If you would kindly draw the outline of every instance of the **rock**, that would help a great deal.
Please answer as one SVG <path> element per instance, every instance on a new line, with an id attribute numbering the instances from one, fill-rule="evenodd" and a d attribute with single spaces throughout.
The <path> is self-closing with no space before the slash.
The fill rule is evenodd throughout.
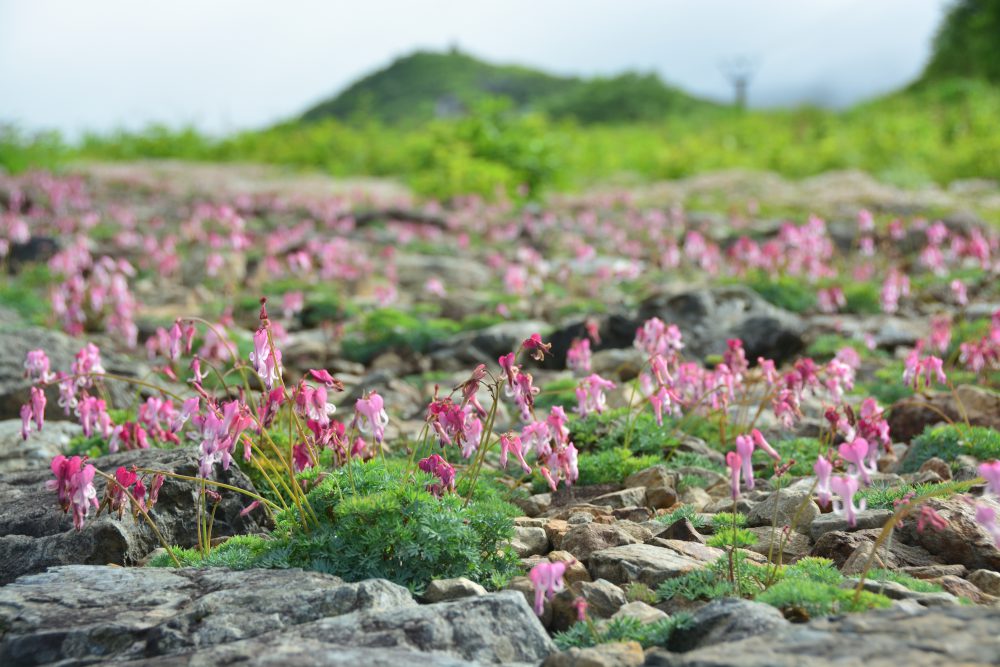
<path id="1" fill-rule="evenodd" d="M 592 523 L 587 523 L 571 527 L 565 534 L 560 543 L 561 550 L 570 552 L 577 558 L 584 561 L 588 560 L 594 552 L 613 547 L 640 543 L 639 540 L 617 525 L 608 525 Z"/>
<path id="2" fill-rule="evenodd" d="M 592 343 L 593 357 L 597 357 L 603 350 L 630 350 L 630 357 L 634 364 L 635 357 L 631 352 L 637 326 L 636 320 L 621 314 L 611 314 L 597 317 L 600 343 Z M 542 365 L 547 368 L 566 368 L 566 355 L 574 339 L 580 339 L 587 337 L 586 320 L 578 320 L 553 331 L 544 339 L 552 344 L 552 356 L 547 358 Z M 640 359 L 639 368 L 645 365 L 645 359 Z M 598 372 L 595 367 L 594 372 Z"/>
<path id="3" fill-rule="evenodd" d="M 625 488 L 620 491 L 605 494 L 593 499 L 592 502 L 597 505 L 605 505 L 615 508 L 620 508 L 646 504 L 646 490 L 642 487 Z"/>
<path id="4" fill-rule="evenodd" d="M 759 635 L 771 633 L 777 629 L 789 626 L 788 622 L 776 608 L 766 604 L 733 598 L 728 598 L 711 601 L 695 613 L 689 626 L 677 629 L 671 636 L 668 644 L 671 651 L 685 652 L 726 642 L 734 642 Z"/>
<path id="5" fill-rule="evenodd" d="M 684 491 L 681 496 L 681 503 L 692 506 L 696 511 L 700 512 L 712 502 L 712 498 L 704 489 L 696 487 L 691 487 Z"/>
<path id="6" fill-rule="evenodd" d="M 749 288 L 738 286 L 721 286 L 651 296 L 640 304 L 637 326 L 654 316 L 666 322 L 678 325 L 684 335 L 685 353 L 705 361 L 707 356 L 725 353 L 727 339 L 735 338 L 742 339 L 747 358 L 753 360 L 762 357 L 773 359 L 779 364 L 791 358 L 804 348 L 803 334 L 804 326 L 800 318 L 769 303 Z"/>
<path id="7" fill-rule="evenodd" d="M 562 540 L 570 528 L 569 521 L 558 519 L 548 519 L 544 527 L 550 543 L 555 550 L 562 550 Z M 592 522 L 592 517 L 588 514 L 581 516 L 586 516 L 588 520 L 587 523 Z"/>
<path id="8" fill-rule="evenodd" d="M 479 363 L 496 364 L 498 357 L 517 349 L 521 342 L 535 333 L 545 334 L 550 327 L 545 321 L 509 321 L 493 325 L 484 329 L 462 332 L 448 338 L 431 343 L 429 354 L 436 367 L 455 366 L 462 368 L 471 368 Z"/>
<path id="9" fill-rule="evenodd" d="M 520 594 L 529 606 L 533 608 L 535 596 L 535 589 L 533 584 L 527 576 L 513 577 L 507 584 L 507 590 L 514 591 Z M 553 617 L 553 608 L 552 601 L 543 598 L 543 614 L 538 618 L 542 625 L 547 628 L 551 625 Z"/>
<path id="10" fill-rule="evenodd" d="M 867 572 L 869 567 L 885 569 L 887 565 L 880 554 L 875 554 L 873 559 L 874 542 L 865 542 L 857 547 L 854 552 L 850 555 L 840 568 L 843 575 L 859 575 L 863 572 Z"/>
<path id="11" fill-rule="evenodd" d="M 689 519 L 685 518 L 681 518 L 671 524 L 656 536 L 666 539 L 695 542 L 705 544 L 705 539 L 696 529 Z"/>
<path id="12" fill-rule="evenodd" d="M 980 569 L 973 572 L 967 577 L 968 581 L 987 594 L 1000 597 L 1000 573 L 990 570 Z"/>
<path id="13" fill-rule="evenodd" d="M 757 537 L 757 542 L 748 549 L 766 557 L 770 555 L 771 561 L 775 563 L 790 564 L 810 554 L 812 543 L 808 536 L 796 531 L 790 531 L 786 533 L 780 529 L 773 529 L 767 525 L 748 529 Z"/>
<path id="14" fill-rule="evenodd" d="M 866 510 L 856 513 L 856 526 L 849 526 L 845 517 L 837 514 L 823 514 L 814 519 L 810 525 L 809 533 L 814 542 L 819 541 L 822 536 L 831 531 L 851 532 L 861 530 L 880 528 L 892 517 L 893 513 L 888 510 Z"/>
<path id="15" fill-rule="evenodd" d="M 463 577 L 448 579 L 435 579 L 429 583 L 422 598 L 424 603 L 435 603 L 488 594 L 486 589 L 479 584 Z"/>
<path id="16" fill-rule="evenodd" d="M 74 530 L 71 517 L 60 510 L 54 494 L 44 486 L 52 476 L 50 470 L 40 469 L 0 475 L 0 496 L 4 501 L 0 506 L 0 584 L 7 583 L 22 575 L 42 571 L 53 565 L 80 564 L 133 564 L 161 544 L 141 517 L 137 520 L 127 513 L 120 519 L 107 513 L 95 518 L 92 512 L 81 531 Z M 150 514 L 169 544 L 189 547 L 197 544 L 197 486 L 190 482 L 167 478 L 160 491 L 158 503 Z M 117 467 L 137 465 L 192 476 L 198 475 L 198 455 L 195 448 L 170 450 L 153 449 L 122 452 L 93 459 L 92 463 L 100 470 L 112 473 Z M 251 500 L 239 494 L 230 492 L 224 494 L 215 516 L 213 535 L 220 536 L 260 532 L 262 528 L 258 521 L 262 514 L 256 511 L 242 518 L 239 513 Z M 218 481 L 253 491 L 253 484 L 234 464 L 227 472 L 217 465 L 215 474 Z M 103 493 L 104 481 L 98 479 L 94 482 L 100 498 Z"/>
<path id="17" fill-rule="evenodd" d="M 602 377 L 620 382 L 627 382 L 637 377 L 648 361 L 640 350 L 631 348 L 599 350 L 592 355 L 591 364 L 591 370 Z"/>
<path id="18" fill-rule="evenodd" d="M 563 562 L 567 563 L 567 568 L 564 573 L 563 578 L 565 585 L 569 587 L 579 582 L 590 582 L 591 578 L 584 564 L 579 561 L 568 551 L 553 551 L 548 554 L 547 560 L 551 562 Z"/>
<path id="19" fill-rule="evenodd" d="M 52 372 L 62 371 L 69 372 L 77 352 L 86 344 L 86 340 L 72 338 L 58 331 L 35 327 L 14 326 L 4 322 L 0 327 L 0 420 L 20 420 L 20 407 L 29 400 L 31 382 L 25 378 L 23 364 L 28 351 L 40 348 L 45 350 L 50 360 Z M 104 346 L 101 351 L 102 362 L 107 372 L 130 377 L 137 377 L 145 372 L 138 364 L 111 352 Z M 109 381 L 104 384 L 111 397 L 110 406 L 130 405 L 135 397 L 135 388 L 116 381 Z M 46 412 L 47 422 L 69 419 L 58 405 L 58 390 L 54 385 L 45 389 L 48 402 Z"/>
<path id="20" fill-rule="evenodd" d="M 633 601 L 622 606 L 617 612 L 613 614 L 612 619 L 625 618 L 634 618 L 645 624 L 656 622 L 669 617 L 666 613 L 642 601 Z"/>
<path id="21" fill-rule="evenodd" d="M 807 491 L 794 491 L 786 489 L 773 492 L 766 500 L 755 505 L 748 516 L 748 525 L 752 527 L 765 526 L 776 526 L 779 530 L 785 526 L 792 526 L 794 530 L 802 533 L 809 534 L 809 528 L 812 523 L 820 514 L 820 510 Z"/>
<path id="22" fill-rule="evenodd" d="M 900 572 L 918 579 L 933 579 L 947 575 L 952 575 L 960 577 L 965 577 L 967 570 L 964 565 L 957 564 L 948 565 L 940 564 L 935 564 L 927 566 L 904 566 L 899 568 Z"/>
<path id="23" fill-rule="evenodd" d="M 515 497 L 510 501 L 521 509 L 528 517 L 535 517 L 539 516 L 548 510 L 551 505 L 552 497 L 552 493 L 542 493 L 523 498 Z"/>
<path id="24" fill-rule="evenodd" d="M 648 521 L 653 515 L 652 511 L 645 507 L 632 506 L 615 509 L 611 512 L 614 519 L 627 521 L 635 523 L 642 523 Z"/>
<path id="25" fill-rule="evenodd" d="M 720 465 L 725 466 L 725 458 L 723 454 L 706 443 L 703 439 L 686 434 L 681 434 L 678 444 L 675 449 L 679 452 L 695 454 L 708 459 Z"/>
<path id="26" fill-rule="evenodd" d="M 947 481 L 952 479 L 952 474 L 951 467 L 944 461 L 937 457 L 932 457 L 923 463 L 920 467 L 919 472 L 923 473 L 929 471 L 935 473 L 942 481 Z"/>
<path id="27" fill-rule="evenodd" d="M 540 555 L 546 553 L 549 549 L 549 544 L 548 537 L 544 528 L 536 527 L 515 526 L 515 533 L 511 544 L 515 552 L 518 556 L 523 558 L 534 555 Z"/>
<path id="28" fill-rule="evenodd" d="M 837 567 L 843 567 L 860 546 L 873 544 L 881 534 L 881 529 L 869 529 L 851 532 L 832 531 L 825 533 L 814 545 L 809 555 L 832 559 Z M 930 567 L 936 565 L 934 557 L 923 548 L 903 544 L 896 538 L 880 546 L 878 557 L 889 569 L 903 566 Z"/>
<path id="29" fill-rule="evenodd" d="M 562 631 L 568 629 L 578 621 L 578 613 L 575 604 L 577 597 L 583 597 L 587 602 L 587 614 L 589 619 L 600 619 L 609 618 L 628 602 L 626 596 L 621 589 L 605 580 L 599 580 L 595 582 L 584 581 L 572 586 L 568 585 L 567 589 L 557 594 L 551 601 L 552 613 L 552 619 L 548 629 L 552 631 Z"/>
<path id="30" fill-rule="evenodd" d="M 673 475 L 669 473 L 667 467 L 661 464 L 634 473 L 624 480 L 627 488 L 644 487 L 646 494 L 646 504 L 653 509 L 668 508 L 677 503 L 676 483 Z"/>
<path id="31" fill-rule="evenodd" d="M 643 664 L 645 660 L 645 655 L 640 644 L 634 641 L 606 643 L 587 648 L 572 648 L 567 651 L 552 654 L 543 662 L 543 667 L 637 667 Z"/>
<path id="32" fill-rule="evenodd" d="M 716 514 L 722 512 L 733 512 L 733 499 L 728 495 L 725 497 L 718 498 L 705 507 L 703 511 L 707 514 Z M 743 496 L 736 500 L 736 512 L 748 515 L 754 510 L 757 502 Z"/>
<path id="33" fill-rule="evenodd" d="M 954 606 L 960 603 L 957 597 L 945 592 L 924 592 L 914 591 L 899 583 L 889 580 L 879 581 L 866 579 L 862 587 L 866 591 L 883 595 L 893 600 L 900 601 L 908 601 L 926 607 Z M 857 586 L 859 580 L 854 578 L 844 579 L 842 587 L 853 589 Z"/>
<path id="34" fill-rule="evenodd" d="M 654 589 L 665 580 L 676 577 L 705 566 L 714 559 L 699 559 L 672 549 L 650 544 L 628 544 L 592 552 L 589 570 L 593 579 L 603 578 L 613 583 L 619 584 L 630 583 L 642 583 Z"/>
<path id="35" fill-rule="evenodd" d="M 415 605 L 406 589 L 381 579 L 348 584 L 336 577 L 297 570 L 232 571 L 220 569 L 119 568 L 81 565 L 52 568 L 46 573 L 24 577 L 0 589 L 0 624 L 6 629 L 0 641 L 0 664 L 44 664 L 61 660 L 122 660 L 176 654 L 200 647 L 238 641 L 265 633 L 276 634 L 319 619 L 368 611 L 402 611 Z"/>
<path id="36" fill-rule="evenodd" d="M 927 501 L 926 506 L 936 511 L 945 521 L 947 525 L 941 530 L 917 530 L 916 521 L 907 521 L 897 532 L 898 538 L 908 544 L 921 546 L 942 562 L 962 564 L 971 570 L 981 569 L 1000 570 L 1000 551 L 988 533 L 975 520 L 975 507 L 959 497 L 934 498 Z M 996 509 L 996 503 L 980 498 L 979 503 L 992 503 Z"/>
<path id="37" fill-rule="evenodd" d="M 904 665 L 915 667 L 936 667 L 942 665 L 993 665 L 1000 654 L 1000 636 L 995 632 L 1000 620 L 1000 608 L 950 606 L 915 610 L 891 609 L 812 620 L 808 623 L 782 626 L 755 637 L 705 647 L 680 655 L 659 649 L 650 650 L 645 665 L 652 667 L 825 667 L 832 664 L 877 667 Z"/>
<path id="38" fill-rule="evenodd" d="M 888 420 L 893 439 L 908 443 L 916 436 L 922 433 L 926 427 L 946 420 L 945 417 L 955 423 L 965 422 L 954 396 L 951 392 L 939 392 L 929 398 L 917 397 L 906 398 L 896 402 L 888 412 Z M 955 390 L 968 416 L 969 423 L 974 426 L 985 426 L 1000 430 L 1000 395 L 987 389 L 971 385 L 960 385 Z"/>
<path id="39" fill-rule="evenodd" d="M 27 441 L 23 440 L 21 433 L 21 420 L 0 420 L 0 474 L 16 471 L 45 469 L 49 471 L 52 458 L 66 450 L 72 438 L 82 434 L 82 428 L 77 424 L 61 421 L 46 422 L 42 431 L 33 431 Z"/>
<path id="40" fill-rule="evenodd" d="M 959 598 L 965 598 L 976 604 L 993 604 L 999 601 L 997 597 L 981 589 L 974 583 L 953 575 L 945 575 L 930 581 L 941 586 L 949 593 Z"/>

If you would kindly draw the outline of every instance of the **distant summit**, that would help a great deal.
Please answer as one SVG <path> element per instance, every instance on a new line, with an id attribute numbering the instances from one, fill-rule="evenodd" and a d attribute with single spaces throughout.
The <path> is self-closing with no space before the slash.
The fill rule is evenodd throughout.
<path id="1" fill-rule="evenodd" d="M 399 58 L 387 67 L 361 78 L 337 95 L 310 108 L 300 118 L 307 122 L 333 117 L 343 120 L 370 119 L 393 125 L 419 123 L 438 118 L 462 115 L 479 102 L 490 97 L 507 97 L 518 110 L 544 112 L 556 118 L 572 118 L 582 123 L 656 122 L 669 115 L 717 107 L 712 103 L 701 100 L 663 83 L 656 74 L 625 73 L 616 77 L 587 79 L 557 76 L 523 66 L 494 65 L 453 49 L 446 53 L 420 51 Z"/>
<path id="2" fill-rule="evenodd" d="M 957 0 L 951 6 L 934 39 L 932 55 L 921 80 L 938 80 L 950 78 L 965 78 L 986 80 L 994 84 L 1000 84 L 1000 0 Z"/>

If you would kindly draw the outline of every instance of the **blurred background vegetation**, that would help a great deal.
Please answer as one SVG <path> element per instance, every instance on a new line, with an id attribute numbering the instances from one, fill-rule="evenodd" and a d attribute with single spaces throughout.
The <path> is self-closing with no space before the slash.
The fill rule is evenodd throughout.
<path id="1" fill-rule="evenodd" d="M 953 4 L 936 37 L 932 56 L 922 76 L 907 88 L 841 112 L 808 107 L 789 110 L 743 110 L 698 99 L 665 84 L 654 74 L 626 73 L 615 77 L 586 79 L 556 76 L 524 67 L 492 65 L 456 50 L 446 53 L 417 52 L 399 59 L 297 117 L 272 127 L 221 137 L 206 136 L 194 129 L 151 126 L 142 131 L 89 134 L 71 145 L 53 133 L 31 135 L 12 127 L 0 127 L 0 166 L 13 173 L 32 168 L 61 168 L 77 160 L 130 160 L 151 158 L 262 163 L 325 171 L 335 176 L 382 176 L 402 179 L 419 194 L 443 199 L 461 194 L 535 196 L 551 190 L 577 190 L 598 182 L 632 184 L 730 168 L 770 170 L 795 179 L 837 169 L 861 169 L 898 186 L 943 183 L 966 178 L 1000 178 L 1000 0 L 961 0 Z"/>

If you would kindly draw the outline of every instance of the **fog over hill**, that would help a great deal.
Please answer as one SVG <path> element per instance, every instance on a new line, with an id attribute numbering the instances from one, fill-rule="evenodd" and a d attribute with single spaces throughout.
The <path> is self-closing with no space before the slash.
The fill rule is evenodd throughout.
<path id="1" fill-rule="evenodd" d="M 120 0 L 39 0 L 29 3 L 0 0 L 0 118 L 30 129 L 55 128 L 73 134 L 85 129 L 105 130 L 118 126 L 137 127 L 155 121 L 176 125 L 188 123 L 216 132 L 261 126 L 296 114 L 415 48 L 443 51 L 453 45 L 491 62 L 518 63 L 567 76 L 613 75 L 631 69 L 658 74 L 665 81 L 699 97 L 726 101 L 733 95 L 720 65 L 738 55 L 750 56 L 756 69 L 749 97 L 751 106 L 793 105 L 808 102 L 840 107 L 906 84 L 920 73 L 947 0 L 824 0 L 805 3 L 795 0 L 713 0 L 702 2 L 637 0 L 623 4 L 591 0 L 513 1 L 500 4 L 459 2 L 451 0 L 410 3 L 375 0 L 366 3 L 289 1 L 279 6 L 260 0 L 200 2 L 185 0 L 155 6 Z"/>

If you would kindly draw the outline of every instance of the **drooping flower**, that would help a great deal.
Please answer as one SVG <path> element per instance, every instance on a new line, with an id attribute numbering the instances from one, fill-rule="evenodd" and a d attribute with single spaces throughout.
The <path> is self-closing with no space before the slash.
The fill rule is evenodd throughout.
<path id="1" fill-rule="evenodd" d="M 280 378 L 281 370 L 281 352 L 275 345 L 272 355 L 272 346 L 266 326 L 261 326 L 255 333 L 253 338 L 254 344 L 254 350 L 250 352 L 249 358 L 267 391 L 271 391 L 276 381 Z"/>
<path id="2" fill-rule="evenodd" d="M 355 410 L 355 422 L 363 433 L 371 433 L 376 443 L 381 444 L 384 438 L 385 428 L 389 421 L 388 415 L 385 409 L 382 397 L 376 392 L 372 391 L 367 397 L 356 401 Z"/>
<path id="3" fill-rule="evenodd" d="M 539 333 L 534 333 L 522 342 L 522 348 L 528 352 L 536 361 L 543 361 L 546 354 L 551 354 L 551 343 L 543 343 Z"/>
<path id="4" fill-rule="evenodd" d="M 873 469 L 869 467 L 869 463 L 867 457 L 869 450 L 869 443 L 864 439 L 859 437 L 848 443 L 844 443 L 839 446 L 838 452 L 843 459 L 850 465 L 849 474 L 853 477 L 860 476 L 862 482 L 868 487 L 871 483 L 871 474 L 877 472 L 877 468 Z"/>
<path id="5" fill-rule="evenodd" d="M 987 531 L 993 539 L 996 546 L 1000 549 L 1000 525 L 997 524 L 996 517 L 996 511 L 993 507 L 979 502 L 976 506 L 976 513 L 975 515 L 977 523 Z"/>
<path id="6" fill-rule="evenodd" d="M 513 453 L 521 466 L 523 471 L 527 474 L 531 472 L 531 469 L 525 461 L 521 439 L 517 434 L 511 433 L 500 435 L 500 444 L 501 448 L 499 461 L 501 465 L 505 470 L 507 466 L 508 452 Z"/>
<path id="7" fill-rule="evenodd" d="M 1000 460 L 994 460 L 979 465 L 977 470 L 979 475 L 985 479 L 987 484 L 986 492 L 1000 498 Z"/>
<path id="8" fill-rule="evenodd" d="M 52 472 L 57 478 L 46 483 L 47 488 L 57 491 L 57 496 L 64 511 L 72 509 L 74 525 L 77 530 L 81 530 L 91 507 L 98 507 L 97 492 L 93 485 L 93 479 L 96 471 L 93 465 L 83 465 L 83 460 L 78 455 L 70 458 L 60 455 L 54 458 L 51 465 Z"/>
<path id="9" fill-rule="evenodd" d="M 435 483 L 428 486 L 428 491 L 439 498 L 446 491 L 453 491 L 455 487 L 455 469 L 444 458 L 437 454 L 432 455 L 419 461 L 418 468 L 423 471 L 435 476 L 439 478 L 440 483 Z"/>
<path id="10" fill-rule="evenodd" d="M 563 577 L 567 568 L 567 563 L 560 561 L 553 562 L 543 561 L 534 566 L 529 573 L 529 578 L 534 587 L 535 593 L 534 609 L 537 615 L 542 616 L 544 609 L 544 602 L 546 598 L 550 600 L 560 591 L 564 589 Z"/>
<path id="11" fill-rule="evenodd" d="M 49 382 L 55 377 L 50 371 L 50 362 L 44 350 L 42 349 L 28 351 L 24 364 L 25 372 L 25 377 L 32 381 Z"/>
<path id="12" fill-rule="evenodd" d="M 833 511 L 838 514 L 845 514 L 849 526 L 854 527 L 857 522 L 857 512 L 866 509 L 866 500 L 862 499 L 858 505 L 854 505 L 854 496 L 858 489 L 858 480 L 854 477 L 848 475 L 833 477 L 830 482 L 831 491 L 839 496 L 833 501 Z"/>
<path id="13" fill-rule="evenodd" d="M 831 489 L 830 485 L 833 466 L 831 462 L 824 456 L 820 455 L 814 465 L 813 470 L 817 478 L 817 491 L 819 502 L 824 507 L 830 504 L 831 498 Z"/>
<path id="14" fill-rule="evenodd" d="M 616 385 L 612 382 L 603 378 L 596 374 L 592 374 L 581 381 L 576 389 L 578 404 L 576 411 L 582 418 L 592 412 L 602 413 L 606 406 L 606 398 L 604 392 L 613 389 Z"/>
<path id="15" fill-rule="evenodd" d="M 731 485 L 731 495 L 734 500 L 739 497 L 740 489 L 740 476 L 742 464 L 742 458 L 738 452 L 731 451 L 726 454 L 726 462 L 730 473 Z"/>
<path id="16" fill-rule="evenodd" d="M 567 367 L 571 370 L 582 373 L 589 372 L 591 368 L 591 350 L 589 337 L 582 339 L 574 339 L 567 353 Z"/>

